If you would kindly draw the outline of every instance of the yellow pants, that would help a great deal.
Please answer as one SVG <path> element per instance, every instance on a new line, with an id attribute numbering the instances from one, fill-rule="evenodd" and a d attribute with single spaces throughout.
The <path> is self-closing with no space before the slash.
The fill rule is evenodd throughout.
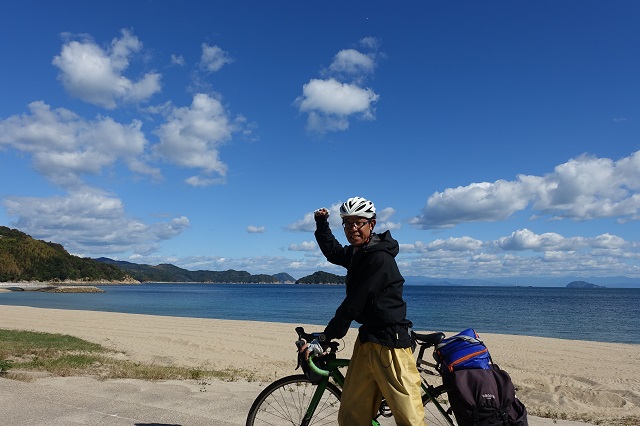
<path id="1" fill-rule="evenodd" d="M 342 426 L 370 426 L 372 420 L 378 412 L 382 396 L 384 396 L 392 412 L 397 425 L 402 426 L 424 426 L 424 410 L 421 399 L 420 376 L 417 370 L 411 348 L 401 349 L 396 349 L 369 342 L 361 343 L 357 338 L 347 373 L 342 393 L 338 422 Z"/>

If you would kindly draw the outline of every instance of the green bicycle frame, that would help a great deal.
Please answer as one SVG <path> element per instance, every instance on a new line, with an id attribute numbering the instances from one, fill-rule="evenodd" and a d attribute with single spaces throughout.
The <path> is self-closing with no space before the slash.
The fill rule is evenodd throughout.
<path id="1" fill-rule="evenodd" d="M 330 378 L 333 378 L 340 388 L 343 386 L 345 378 L 343 374 L 339 370 L 340 367 L 348 367 L 350 360 L 348 359 L 332 359 L 327 362 L 327 370 L 320 369 L 312 362 L 313 356 L 311 356 L 309 360 L 309 366 L 315 373 L 321 375 L 322 379 L 318 384 L 302 423 L 302 426 L 307 426 L 311 420 L 314 413 L 321 398 L 325 391 Z"/>

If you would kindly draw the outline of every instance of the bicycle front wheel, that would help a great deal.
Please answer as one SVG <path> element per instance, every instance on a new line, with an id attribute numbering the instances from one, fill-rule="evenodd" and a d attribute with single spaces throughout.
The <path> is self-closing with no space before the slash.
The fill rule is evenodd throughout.
<path id="1" fill-rule="evenodd" d="M 270 384 L 258 395 L 251 408 L 248 415 L 246 426 L 301 426 L 312 398 L 318 386 L 312 383 L 303 375 L 292 375 L 280 379 Z M 337 421 L 341 392 L 334 384 L 328 383 L 326 388 L 308 425 L 318 426 L 323 425 L 337 425 Z"/>

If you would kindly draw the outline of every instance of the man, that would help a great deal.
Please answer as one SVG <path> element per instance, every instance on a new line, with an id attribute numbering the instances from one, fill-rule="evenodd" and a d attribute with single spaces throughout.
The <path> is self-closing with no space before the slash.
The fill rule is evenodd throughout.
<path id="1" fill-rule="evenodd" d="M 318 244 L 328 261 L 347 268 L 346 296 L 321 336 L 303 349 L 318 355 L 323 354 L 322 343 L 345 336 L 353 320 L 361 324 L 343 389 L 339 414 L 339 424 L 343 426 L 370 426 L 379 408 L 382 396 L 386 399 L 398 425 L 405 426 L 423 425 L 424 412 L 421 400 L 420 379 L 412 352 L 410 332 L 411 322 L 406 319 L 406 304 L 402 297 L 404 280 L 398 269 L 395 258 L 399 250 L 398 242 L 392 238 L 389 231 L 379 234 L 373 233 L 376 223 L 376 211 L 372 202 L 360 197 L 353 197 L 341 205 L 340 212 L 345 235 L 350 245 L 342 246 L 333 235 L 328 222 L 329 212 L 325 207 L 314 212 L 316 227 L 315 236 Z"/>

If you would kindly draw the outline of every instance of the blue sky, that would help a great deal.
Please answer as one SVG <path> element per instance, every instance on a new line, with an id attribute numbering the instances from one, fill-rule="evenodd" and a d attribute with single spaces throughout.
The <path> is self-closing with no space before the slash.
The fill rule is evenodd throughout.
<path id="1" fill-rule="evenodd" d="M 152 264 L 169 263 L 192 270 L 245 270 L 253 274 L 287 272 L 297 278 L 318 270 L 345 273 L 325 262 L 314 241 L 312 211 L 320 207 L 331 208 L 334 231 L 345 242 L 336 208 L 349 197 L 360 196 L 373 200 L 379 212 L 378 232 L 389 229 L 402 246 L 397 260 L 404 275 L 463 278 L 582 275 L 640 277 L 640 25 L 640 2 L 542 1 L 265 2 L 261 1 L 10 2 L 0 15 L 0 224 L 19 229 L 37 238 L 60 243 L 72 254 Z"/>

